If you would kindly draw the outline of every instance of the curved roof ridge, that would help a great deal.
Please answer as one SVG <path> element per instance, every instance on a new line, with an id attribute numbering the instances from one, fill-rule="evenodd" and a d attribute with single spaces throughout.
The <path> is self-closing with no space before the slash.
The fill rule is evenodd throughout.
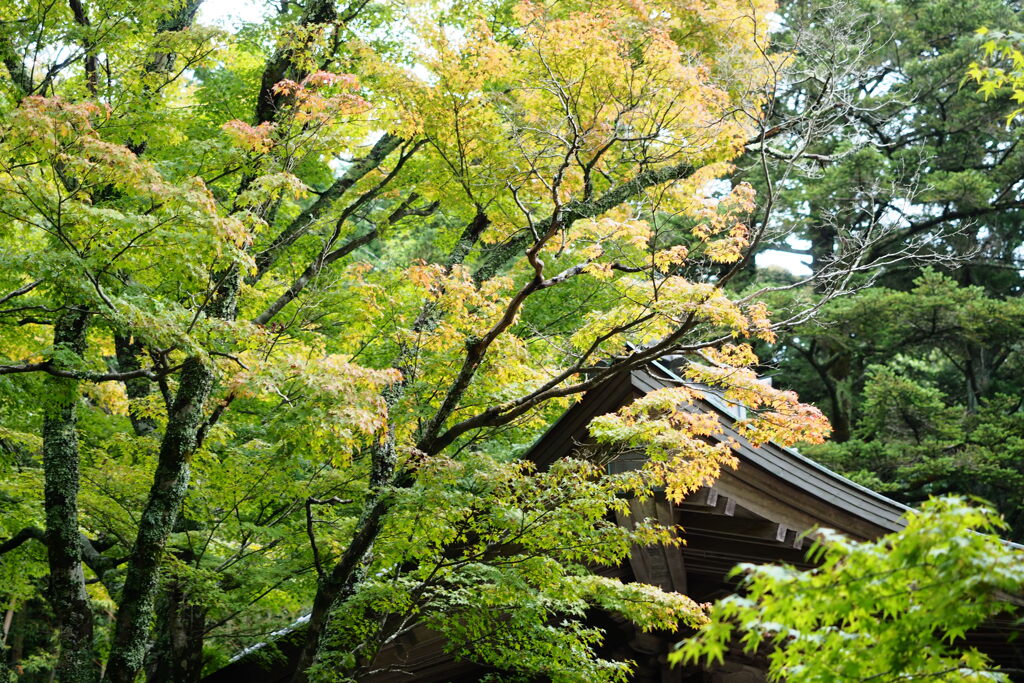
<path id="1" fill-rule="evenodd" d="M 772 451 L 780 451 L 794 460 L 799 466 L 823 479 L 825 485 L 849 489 L 859 498 L 868 498 L 873 504 L 874 512 L 902 527 L 902 515 L 912 509 L 908 506 L 854 481 L 802 454 L 797 449 L 770 442 L 772 449 L 751 448 L 761 457 L 755 459 L 763 461 L 753 463 L 763 467 L 770 460 Z M 658 360 L 650 363 L 662 376 L 649 373 L 651 378 L 658 382 L 686 385 L 693 385 L 679 375 L 666 363 Z M 709 405 L 727 419 L 734 420 L 736 416 L 716 405 L 717 401 L 708 401 Z M 701 385 L 702 391 L 709 392 L 721 401 L 725 401 L 719 392 L 712 388 Z M 809 493 L 819 498 L 824 498 L 818 492 L 808 489 Z M 850 507 L 872 512 L 858 504 Z M 855 502 L 847 497 L 849 503 Z M 814 484 L 811 480 L 805 484 Z"/>

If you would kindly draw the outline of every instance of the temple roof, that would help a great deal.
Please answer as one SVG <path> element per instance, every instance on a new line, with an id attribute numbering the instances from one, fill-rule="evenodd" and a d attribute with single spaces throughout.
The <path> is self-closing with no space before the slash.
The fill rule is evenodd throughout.
<path id="1" fill-rule="evenodd" d="M 791 529 L 805 531 L 815 526 L 828 526 L 862 540 L 902 529 L 907 506 L 856 483 L 800 454 L 797 450 L 770 443 L 755 447 L 733 429 L 733 423 L 744 416 L 744 407 L 726 402 L 719 393 L 706 387 L 696 387 L 703 390 L 703 398 L 689 409 L 717 413 L 723 426 L 719 440 L 732 438 L 738 445 L 735 451 L 740 463 L 736 471 L 727 470 L 713 488 L 720 496 L 730 496 L 752 508 L 773 514 Z M 675 373 L 670 362 L 655 362 L 640 370 L 635 370 L 588 395 L 566 412 L 536 443 L 527 457 L 544 466 L 556 459 L 572 453 L 573 449 L 588 442 L 586 427 L 594 417 L 611 411 L 653 390 L 682 385 L 697 386 L 687 382 Z"/>

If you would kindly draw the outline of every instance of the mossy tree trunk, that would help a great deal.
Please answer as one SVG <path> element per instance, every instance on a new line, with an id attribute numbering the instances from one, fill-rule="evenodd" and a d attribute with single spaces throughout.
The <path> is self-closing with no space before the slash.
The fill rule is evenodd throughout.
<path id="1" fill-rule="evenodd" d="M 113 642 L 107 670 L 107 678 L 114 683 L 132 683 L 144 666 L 159 581 L 159 569 L 163 553 L 185 499 L 189 481 L 191 459 L 199 444 L 199 435 L 204 423 L 204 405 L 212 392 L 215 376 L 214 369 L 202 358 L 193 355 L 183 363 L 178 387 L 161 444 L 156 471 L 129 560 L 123 589 L 120 598 Z M 229 320 L 234 318 L 241 277 L 237 267 L 233 267 L 222 279 L 220 288 L 208 311 L 210 317 Z"/>
<path id="2" fill-rule="evenodd" d="M 180 582 L 171 580 L 165 587 L 158 602 L 157 627 L 157 638 L 151 651 L 151 661 L 146 679 L 163 683 L 194 683 L 200 680 L 203 664 L 203 647 L 206 624 L 206 607 L 191 600 L 187 590 Z"/>
<path id="3" fill-rule="evenodd" d="M 60 649 L 56 677 L 63 683 L 88 683 L 98 680 L 99 670 L 95 656 L 93 616 L 86 591 L 81 551 L 78 514 L 79 470 L 79 452 L 77 434 L 78 380 L 59 377 L 46 377 L 47 394 L 43 427 L 43 450 L 45 515 L 51 603 L 58 621 Z M 54 325 L 54 364 L 60 364 L 71 354 L 80 358 L 85 352 L 87 315 L 70 310 L 59 317 Z"/>
<path id="4" fill-rule="evenodd" d="M 211 391 L 214 377 L 213 370 L 200 359 L 194 357 L 187 360 L 182 369 L 181 380 L 161 446 L 156 471 L 145 509 L 139 521 L 139 528 L 130 559 L 120 601 L 112 651 L 109 660 L 107 677 L 115 683 L 132 683 L 142 668 L 149 640 L 149 630 L 158 584 L 160 562 L 167 539 L 173 529 L 187 490 L 191 457 L 197 445 L 197 435 L 203 419 L 203 406 Z"/>

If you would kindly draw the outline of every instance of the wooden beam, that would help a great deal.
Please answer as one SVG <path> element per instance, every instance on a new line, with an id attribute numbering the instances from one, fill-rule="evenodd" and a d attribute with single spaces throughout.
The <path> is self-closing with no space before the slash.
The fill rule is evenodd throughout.
<path id="1" fill-rule="evenodd" d="M 781 543 L 785 543 L 788 527 L 772 520 L 737 517 L 695 512 L 690 512 L 682 514 L 682 525 L 684 529 L 684 538 L 688 532 L 697 531 L 710 532 L 721 535 Z"/>
<path id="2" fill-rule="evenodd" d="M 735 514 L 736 508 L 736 502 L 734 498 L 722 494 L 716 487 L 704 487 L 687 496 L 679 505 L 675 505 L 675 509 L 702 512 L 709 512 L 729 516 Z"/>
<path id="3" fill-rule="evenodd" d="M 684 594 L 688 592 L 687 579 L 682 553 L 676 547 L 660 546 L 661 552 L 664 556 L 671 582 L 671 589 Z M 676 514 L 671 503 L 666 499 L 659 496 L 655 503 L 655 511 L 659 522 L 665 526 L 676 527 Z"/>
<path id="4" fill-rule="evenodd" d="M 737 506 L 735 498 L 720 495 L 714 507 L 713 512 L 716 514 L 727 516 L 734 516 Z"/>
<path id="5" fill-rule="evenodd" d="M 737 564 L 743 562 L 765 563 L 772 562 L 782 562 L 803 568 L 814 566 L 807 561 L 803 552 L 786 545 L 753 541 L 746 541 L 737 537 L 726 537 L 694 533 L 687 537 L 686 544 L 681 550 L 692 586 L 695 574 L 707 575 L 717 573 L 717 577 L 722 577 Z"/>
<path id="6" fill-rule="evenodd" d="M 702 487 L 687 496 L 677 507 L 684 509 L 688 509 L 692 508 L 701 509 L 714 508 L 719 497 L 719 493 L 714 487 Z"/>
<path id="7" fill-rule="evenodd" d="M 687 580 L 683 558 L 678 547 L 657 544 L 649 546 L 634 546 L 630 552 L 629 564 L 634 576 L 638 581 L 659 587 L 666 591 L 686 592 Z M 676 517 L 670 504 L 662 496 L 641 501 L 636 499 L 629 501 L 629 514 L 616 512 L 616 520 L 619 525 L 632 529 L 637 523 L 649 519 L 667 526 L 676 526 Z"/>

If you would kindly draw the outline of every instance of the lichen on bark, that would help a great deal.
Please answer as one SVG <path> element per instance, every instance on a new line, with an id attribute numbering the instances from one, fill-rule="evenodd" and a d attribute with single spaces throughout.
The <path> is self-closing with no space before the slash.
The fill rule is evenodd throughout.
<path id="1" fill-rule="evenodd" d="M 90 683 L 99 679 L 99 671 L 95 657 L 93 637 L 93 618 L 86 589 L 79 537 L 78 504 L 79 480 L 79 453 L 77 433 L 77 404 L 79 400 L 79 382 L 73 379 L 51 376 L 46 379 L 48 394 L 44 414 L 43 437 L 44 491 L 46 528 L 46 542 L 50 575 L 50 601 L 58 621 L 60 649 L 56 673 L 61 683 Z M 87 314 L 68 310 L 57 319 L 54 326 L 54 364 L 67 353 L 79 358 L 84 354 L 86 343 Z"/>

